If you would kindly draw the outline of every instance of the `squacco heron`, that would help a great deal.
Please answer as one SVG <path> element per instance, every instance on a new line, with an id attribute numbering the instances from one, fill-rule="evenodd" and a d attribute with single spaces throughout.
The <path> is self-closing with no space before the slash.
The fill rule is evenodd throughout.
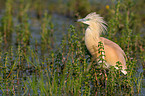
<path id="1" fill-rule="evenodd" d="M 104 46 L 104 51 L 105 51 L 103 59 L 105 59 L 105 64 L 108 69 L 110 67 L 108 66 L 113 66 L 117 69 L 119 68 L 115 66 L 117 61 L 121 62 L 122 69 L 121 72 L 126 75 L 127 73 L 127 71 L 125 71 L 126 67 L 126 63 L 125 58 L 126 56 L 124 52 L 119 45 L 118 45 L 114 42 L 110 40 L 103 37 L 100 37 L 100 35 L 102 32 L 106 32 L 107 30 L 106 23 L 103 19 L 103 18 L 99 16 L 99 15 L 95 13 L 97 12 L 93 12 L 93 13 L 88 14 L 85 18 L 77 20 L 80 22 L 87 24 L 88 26 L 85 33 L 85 44 L 87 48 L 93 57 L 96 58 L 97 61 L 100 54 L 98 52 L 98 42 L 102 42 Z"/>

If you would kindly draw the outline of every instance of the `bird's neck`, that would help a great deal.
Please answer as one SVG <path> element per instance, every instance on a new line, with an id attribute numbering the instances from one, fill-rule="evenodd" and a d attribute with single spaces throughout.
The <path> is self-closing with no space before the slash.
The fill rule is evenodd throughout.
<path id="1" fill-rule="evenodd" d="M 86 30 L 85 35 L 85 44 L 87 48 L 91 54 L 92 56 L 96 56 L 96 53 L 98 49 L 97 50 L 98 44 L 99 40 L 100 41 L 99 37 L 99 33 L 97 32 L 97 28 L 96 30 L 89 26 Z"/>
<path id="2" fill-rule="evenodd" d="M 92 56 L 96 56 L 96 53 L 98 49 L 97 48 L 98 46 L 98 42 L 100 42 L 100 37 L 99 39 L 100 35 L 99 36 L 100 32 L 99 24 L 98 27 L 96 23 L 96 25 L 94 24 L 95 25 L 91 25 L 86 29 L 85 36 L 85 44 L 87 48 L 91 54 Z"/>
<path id="3" fill-rule="evenodd" d="M 90 24 L 86 30 L 86 34 L 84 35 L 87 35 L 91 38 L 93 38 L 99 41 L 99 39 L 101 31 L 101 27 L 99 23 L 93 23 L 91 24 Z"/>

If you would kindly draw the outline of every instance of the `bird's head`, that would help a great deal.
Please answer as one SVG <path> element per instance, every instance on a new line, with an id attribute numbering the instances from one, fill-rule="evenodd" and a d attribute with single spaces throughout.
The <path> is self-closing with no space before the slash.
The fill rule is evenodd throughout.
<path id="1" fill-rule="evenodd" d="M 82 19 L 78 19 L 78 22 L 80 22 L 90 25 L 90 23 L 94 22 L 96 23 L 99 22 L 97 23 L 102 23 L 106 24 L 104 20 L 102 19 L 104 18 L 99 16 L 101 15 L 97 14 L 95 13 L 97 12 L 93 12 L 89 14 L 84 18 Z"/>
<path id="2" fill-rule="evenodd" d="M 99 14 L 96 14 L 96 12 L 93 12 L 89 14 L 84 18 L 82 19 L 78 19 L 78 22 L 81 22 L 88 25 L 95 24 L 99 24 L 102 29 L 107 30 L 106 24 L 107 25 L 105 21 L 104 21 L 102 16 L 101 18 Z"/>

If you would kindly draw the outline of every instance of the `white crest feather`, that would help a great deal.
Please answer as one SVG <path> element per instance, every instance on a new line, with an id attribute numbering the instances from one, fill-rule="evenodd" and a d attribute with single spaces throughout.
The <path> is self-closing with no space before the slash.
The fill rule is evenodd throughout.
<path id="1" fill-rule="evenodd" d="M 84 18 L 88 18 L 92 20 L 96 20 L 97 23 L 99 23 L 102 33 L 103 32 L 107 31 L 107 25 L 106 27 L 107 23 L 103 20 L 103 16 L 102 18 L 99 14 L 96 14 L 96 12 L 93 12 L 89 14 Z"/>

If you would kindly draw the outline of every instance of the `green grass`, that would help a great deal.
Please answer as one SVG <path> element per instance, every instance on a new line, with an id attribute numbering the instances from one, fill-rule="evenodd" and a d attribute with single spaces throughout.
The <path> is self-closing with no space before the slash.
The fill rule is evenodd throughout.
<path id="1" fill-rule="evenodd" d="M 132 0 L 128 0 L 124 1 L 120 0 L 115 1 L 111 1 L 112 5 L 107 8 L 106 9 L 106 5 L 101 4 L 97 4 L 97 7 L 93 4 L 85 0 L 86 2 L 81 1 L 78 3 L 78 7 L 75 7 L 75 3 L 77 6 L 77 0 L 71 0 L 64 3 L 63 0 L 59 0 L 59 2 L 50 2 L 48 7 L 46 0 L 42 2 L 39 0 L 34 1 L 30 0 L 26 2 L 23 0 L 18 1 L 7 0 L 5 2 L 4 13 L 0 13 L 3 15 L 0 19 L 0 95 L 24 95 L 43 95 L 49 96 L 56 95 L 62 95 L 66 96 L 71 95 L 77 96 L 84 95 L 82 96 L 97 95 L 122 95 L 120 96 L 129 95 L 136 95 L 145 94 L 141 91 L 144 87 L 143 82 L 143 78 L 145 74 L 141 71 L 136 71 L 140 69 L 144 71 L 145 53 L 144 48 L 145 40 L 144 33 L 140 31 L 143 26 L 143 22 L 140 21 L 145 19 L 144 15 L 140 15 L 141 11 L 143 11 L 139 6 L 145 3 L 141 0 L 138 3 Z M 108 24 L 108 33 L 101 35 L 115 42 L 120 45 L 125 52 L 127 56 L 127 70 L 128 74 L 125 76 L 120 72 L 121 66 L 117 71 L 113 66 L 107 70 L 103 68 L 104 64 L 104 61 L 102 57 L 100 57 L 102 64 L 98 65 L 96 61 L 93 60 L 87 49 L 83 40 L 86 26 L 79 24 L 70 25 L 66 34 L 64 34 L 60 45 L 55 46 L 57 41 L 58 42 L 55 36 L 55 30 L 58 26 L 52 22 L 52 13 L 63 14 L 64 16 L 68 16 L 72 19 L 84 16 L 90 12 L 98 10 L 97 13 L 104 17 Z M 41 41 L 36 40 L 34 43 L 34 38 L 32 38 L 31 27 L 30 21 L 34 18 L 39 21 L 41 29 L 39 33 L 40 33 L 41 37 Z M 99 51 L 103 52 L 103 46 L 101 42 L 98 43 L 100 47 Z M 34 12 L 35 17 L 32 17 L 29 13 Z M 116 66 L 120 66 L 120 61 L 119 63 L 118 61 Z M 54 4 L 56 4 L 59 6 L 54 8 Z M 86 8 L 82 11 L 79 11 L 83 9 L 81 8 Z M 88 8 L 84 7 L 88 5 Z M 64 30 L 60 30 L 61 33 Z"/>

